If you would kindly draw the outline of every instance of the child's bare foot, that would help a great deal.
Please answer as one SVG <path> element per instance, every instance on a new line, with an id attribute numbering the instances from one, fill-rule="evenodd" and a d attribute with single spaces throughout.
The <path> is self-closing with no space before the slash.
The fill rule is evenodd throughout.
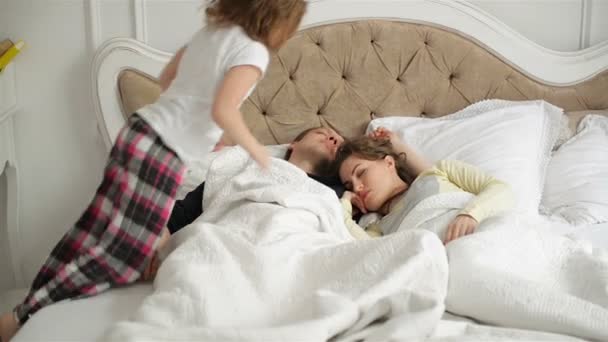
<path id="1" fill-rule="evenodd" d="M 12 312 L 8 312 L 0 316 L 0 342 L 9 342 L 15 334 L 19 328 L 18 322 L 16 321 Z"/>

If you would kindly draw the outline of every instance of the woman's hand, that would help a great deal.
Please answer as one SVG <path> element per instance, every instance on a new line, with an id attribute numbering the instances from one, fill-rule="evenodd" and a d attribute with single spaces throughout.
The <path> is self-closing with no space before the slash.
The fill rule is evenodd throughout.
<path id="1" fill-rule="evenodd" d="M 479 224 L 472 216 L 466 215 L 459 215 L 449 224 L 445 238 L 444 245 L 460 237 L 471 234 L 475 231 Z"/>
<path id="2" fill-rule="evenodd" d="M 368 136 L 375 140 L 382 139 L 388 139 L 394 147 L 396 145 L 402 144 L 402 142 L 400 138 L 393 132 L 388 129 L 383 127 L 381 127 L 377 128 L 368 134 Z"/>
<path id="3" fill-rule="evenodd" d="M 359 196 L 355 193 L 351 191 L 345 191 L 342 196 L 342 198 L 347 200 L 351 202 L 352 206 L 353 205 L 360 211 L 364 214 L 368 213 L 367 212 L 365 205 Z"/>

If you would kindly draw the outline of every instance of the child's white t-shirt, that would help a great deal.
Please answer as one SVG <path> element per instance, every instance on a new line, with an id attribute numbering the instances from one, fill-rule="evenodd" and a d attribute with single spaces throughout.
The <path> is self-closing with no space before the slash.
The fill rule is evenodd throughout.
<path id="1" fill-rule="evenodd" d="M 233 67 L 240 65 L 251 65 L 257 67 L 264 74 L 269 62 L 269 52 L 263 44 L 250 38 L 239 25 L 223 28 L 203 28 L 196 33 L 187 47 L 182 58 L 175 78 L 169 87 L 156 102 L 136 111 L 161 137 L 166 145 L 177 153 L 181 160 L 187 164 L 195 160 L 200 160 L 210 153 L 222 135 L 222 129 L 212 120 L 211 111 L 217 89 L 223 80 L 225 73 Z M 254 89 L 252 86 L 247 95 Z"/>

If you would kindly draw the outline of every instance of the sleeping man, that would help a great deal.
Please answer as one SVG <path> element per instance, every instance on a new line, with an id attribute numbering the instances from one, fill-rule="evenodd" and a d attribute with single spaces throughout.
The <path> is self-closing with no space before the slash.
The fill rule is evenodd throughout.
<path id="1" fill-rule="evenodd" d="M 336 192 L 338 197 L 342 196 L 344 188 L 339 179 L 331 169 L 338 149 L 344 141 L 343 137 L 334 130 L 326 127 L 318 127 L 305 130 L 298 135 L 289 146 L 284 159 L 306 172 L 309 177 L 329 187 Z M 159 248 L 167 242 L 169 235 L 175 233 L 192 222 L 203 213 L 202 203 L 205 184 L 204 182 L 194 190 L 187 194 L 184 199 L 176 201 L 166 228 L 162 236 Z M 153 278 L 159 265 L 156 254 L 142 275 L 142 280 L 149 280 Z"/>
<path id="2" fill-rule="evenodd" d="M 336 194 L 338 198 L 342 197 L 345 189 L 334 169 L 333 163 L 335 159 L 337 151 L 344 141 L 343 137 L 334 130 L 327 127 L 317 127 L 305 130 L 298 135 L 289 146 L 284 159 L 304 171 L 311 178 L 331 188 Z M 162 247 L 168 240 L 170 236 L 191 223 L 203 213 L 203 196 L 205 185 L 204 181 L 194 190 L 187 194 L 185 198 L 176 202 L 158 248 Z M 405 143 L 400 143 L 400 149 L 407 157 L 406 164 L 417 174 L 422 170 L 428 167 L 429 163 Z M 142 280 L 149 280 L 153 278 L 159 266 L 158 257 L 155 255 L 142 275 Z M 366 238 L 367 234 L 362 230 L 352 225 L 347 225 L 350 232 L 357 239 Z M 379 129 L 369 135 L 374 138 L 383 138 L 385 129 Z"/>
<path id="3" fill-rule="evenodd" d="M 343 194 L 344 188 L 339 179 L 331 169 L 334 160 L 338 149 L 345 140 L 335 130 L 325 127 L 317 127 L 305 130 L 298 135 L 289 146 L 284 159 L 294 165 L 306 172 L 309 177 L 333 189 L 340 198 Z M 168 223 L 168 231 L 172 234 L 194 221 L 194 220 L 203 213 L 202 202 L 205 183 L 203 182 L 194 190 L 186 195 L 185 199 L 176 201 Z"/>

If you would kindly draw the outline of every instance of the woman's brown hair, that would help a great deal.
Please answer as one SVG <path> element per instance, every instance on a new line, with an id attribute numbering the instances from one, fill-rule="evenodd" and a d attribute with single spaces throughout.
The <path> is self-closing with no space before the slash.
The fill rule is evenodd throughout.
<path id="1" fill-rule="evenodd" d="M 273 48 L 279 48 L 270 41 L 271 35 L 280 25 L 284 25 L 281 40 L 278 45 L 282 45 L 297 29 L 306 11 L 307 3 L 303 0 L 212 0 L 205 10 L 208 22 L 213 25 L 221 27 L 231 25 L 239 25 L 253 39 L 261 42 L 268 47 Z"/>
<path id="2" fill-rule="evenodd" d="M 407 157 L 405 153 L 398 153 L 393 149 L 393 145 L 388 138 L 382 139 L 376 139 L 366 136 L 362 136 L 346 142 L 339 148 L 336 158 L 336 170 L 338 170 L 343 162 L 349 157 L 353 155 L 364 159 L 373 161 L 382 159 L 390 155 L 395 161 L 395 165 L 398 176 L 405 182 L 409 184 L 413 182 L 414 178 L 408 170 L 407 163 L 406 164 Z"/>

